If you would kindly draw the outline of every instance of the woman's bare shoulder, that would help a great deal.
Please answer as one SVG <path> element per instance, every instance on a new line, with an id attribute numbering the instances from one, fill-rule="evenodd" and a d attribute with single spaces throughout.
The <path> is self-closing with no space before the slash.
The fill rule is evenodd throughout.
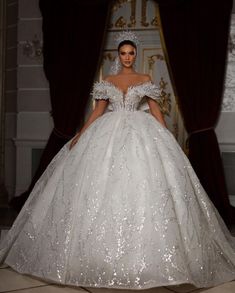
<path id="1" fill-rule="evenodd" d="M 115 78 L 115 76 L 113 75 L 108 75 L 104 77 L 103 80 L 105 81 L 112 82 Z"/>

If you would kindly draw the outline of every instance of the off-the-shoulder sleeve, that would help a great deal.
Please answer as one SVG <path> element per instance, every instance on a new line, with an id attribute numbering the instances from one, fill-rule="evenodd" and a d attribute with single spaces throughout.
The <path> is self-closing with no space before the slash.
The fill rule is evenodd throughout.
<path id="1" fill-rule="evenodd" d="M 140 94 L 143 98 L 145 96 L 153 99 L 157 101 L 161 98 L 161 96 L 162 90 L 156 85 L 152 82 L 150 81 L 145 83 L 139 88 Z"/>
<path id="2" fill-rule="evenodd" d="M 101 99 L 108 100 L 107 85 L 104 80 L 100 82 L 95 82 L 93 86 L 93 91 L 92 89 L 91 95 L 93 100 L 99 100 Z"/>
<path id="3" fill-rule="evenodd" d="M 159 101 L 161 97 L 162 91 L 158 86 L 153 83 L 153 82 L 150 81 L 142 85 L 139 89 L 139 93 L 142 98 L 143 96 L 143 98 L 139 106 L 139 110 L 145 111 L 149 111 L 149 106 L 146 98 L 148 97 L 156 101 Z"/>

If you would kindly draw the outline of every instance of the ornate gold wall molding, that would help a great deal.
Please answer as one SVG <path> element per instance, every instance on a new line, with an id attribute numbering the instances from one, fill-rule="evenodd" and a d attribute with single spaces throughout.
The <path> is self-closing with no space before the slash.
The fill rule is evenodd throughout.
<path id="1" fill-rule="evenodd" d="M 157 14 L 157 6 L 155 3 L 154 7 L 155 5 L 155 15 L 149 23 L 147 20 L 147 4 L 148 0 L 142 0 L 141 3 L 141 24 L 142 26 L 148 28 L 146 27 L 152 26 L 157 27 L 159 24 Z"/>
<path id="2" fill-rule="evenodd" d="M 158 10 L 158 6 L 156 3 L 155 8 L 155 15 L 151 21 L 151 25 L 157 27 L 159 27 L 160 23 L 159 22 Z"/>
<path id="3" fill-rule="evenodd" d="M 128 2 L 131 2 L 131 0 L 117 0 L 115 1 L 114 2 L 114 3 L 111 9 L 111 13 L 113 13 L 120 9 L 120 8 L 124 6 L 122 5 Z"/>
<path id="4" fill-rule="evenodd" d="M 170 116 L 171 110 L 171 93 L 166 93 L 165 91 L 168 84 L 168 82 L 165 82 L 162 76 L 159 83 L 159 86 L 162 91 L 161 94 L 160 102 L 159 100 L 159 105 L 163 114 L 169 116 Z"/>
<path id="5" fill-rule="evenodd" d="M 155 28 L 159 25 L 157 14 L 157 6 L 155 2 L 146 0 L 118 0 L 114 2 L 111 11 L 111 20 L 109 25 L 109 29 L 113 29 L 118 28 L 116 29 L 139 28 L 147 29 L 155 27 Z M 148 9 L 148 4 L 151 5 L 151 9 Z M 148 11 L 150 11 L 150 15 L 148 15 Z"/>
<path id="6" fill-rule="evenodd" d="M 145 20 L 147 20 L 147 1 L 149 0 L 142 0 L 142 4 L 141 15 L 142 13 L 141 18 L 141 22 L 142 26 L 147 27 L 149 26 L 149 23 Z"/>
<path id="7" fill-rule="evenodd" d="M 111 10 L 111 14 L 112 16 L 120 9 L 126 4 L 129 3 L 130 5 L 130 14 L 129 18 L 130 22 L 127 21 L 126 17 L 125 17 L 122 15 L 118 17 L 116 21 L 115 20 L 113 25 L 112 21 L 109 25 L 109 28 L 114 28 L 112 27 L 124 29 L 126 27 L 132 28 L 135 27 L 136 23 L 136 0 L 117 0 L 116 2 L 115 0 Z"/>
<path id="8" fill-rule="evenodd" d="M 148 60 L 149 70 L 151 71 L 153 70 L 153 66 L 157 60 L 164 60 L 164 56 L 161 54 L 155 54 L 151 56 L 148 56 Z"/>
<path id="9" fill-rule="evenodd" d="M 124 18 L 123 16 L 122 16 L 118 18 L 114 25 L 116 29 L 117 28 L 121 28 L 122 29 L 126 26 L 127 22 Z"/>
<path id="10" fill-rule="evenodd" d="M 132 28 L 135 27 L 136 23 L 136 0 L 132 0 L 131 3 L 131 8 L 130 23 L 129 22 L 128 27 Z"/>
<path id="11" fill-rule="evenodd" d="M 29 58 L 37 59 L 41 59 L 43 58 L 42 53 L 43 55 L 43 51 L 42 46 L 43 48 L 42 40 L 35 34 L 33 39 L 31 40 L 26 40 L 22 46 L 23 50 L 23 55 Z"/>
<path id="12" fill-rule="evenodd" d="M 165 91 L 168 84 L 168 82 L 164 81 L 164 79 L 165 78 L 161 77 L 159 84 L 160 89 L 162 90 L 161 94 L 161 98 L 159 102 L 159 105 L 163 114 L 169 116 L 170 116 L 171 110 L 171 93 L 168 93 Z M 147 57 L 148 61 L 149 74 L 152 76 L 153 76 L 153 67 L 157 60 L 163 61 L 164 60 L 164 56 L 161 54 L 155 54 Z"/>

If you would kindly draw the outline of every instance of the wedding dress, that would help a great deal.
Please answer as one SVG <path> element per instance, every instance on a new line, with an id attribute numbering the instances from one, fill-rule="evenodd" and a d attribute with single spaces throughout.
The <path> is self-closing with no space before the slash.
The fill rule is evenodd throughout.
<path id="1" fill-rule="evenodd" d="M 93 99 L 110 99 L 107 111 L 93 122 L 80 137 L 76 145 L 69 151 L 69 141 L 55 157 L 36 184 L 31 194 L 10 230 L 0 244 L 0 261 L 7 264 L 19 272 L 35 276 L 58 283 L 78 286 L 135 289 L 142 289 L 186 283 L 191 283 L 198 287 L 212 286 L 235 279 L 235 240 L 230 234 L 220 216 L 203 189 L 188 160 L 171 133 L 150 114 L 144 111 L 146 104 L 146 96 L 157 101 L 160 96 L 160 89 L 151 82 L 146 82 L 129 87 L 126 94 L 107 80 L 95 83 L 93 91 Z"/>

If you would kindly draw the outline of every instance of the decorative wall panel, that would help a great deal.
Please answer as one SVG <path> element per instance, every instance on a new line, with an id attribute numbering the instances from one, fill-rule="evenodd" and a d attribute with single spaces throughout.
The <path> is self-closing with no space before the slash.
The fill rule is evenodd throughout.
<path id="1" fill-rule="evenodd" d="M 19 195 L 27 189 L 32 179 L 32 149 L 43 149 L 45 146 L 53 126 L 53 121 L 50 113 L 51 107 L 50 107 L 49 84 L 45 77 L 43 69 L 42 46 L 42 20 L 39 8 L 38 0 L 20 0 L 18 8 L 17 37 L 18 44 L 17 49 L 17 131 L 14 140 L 16 148 L 16 182 L 14 195 Z M 37 161 L 35 161 L 34 168 Z"/>

